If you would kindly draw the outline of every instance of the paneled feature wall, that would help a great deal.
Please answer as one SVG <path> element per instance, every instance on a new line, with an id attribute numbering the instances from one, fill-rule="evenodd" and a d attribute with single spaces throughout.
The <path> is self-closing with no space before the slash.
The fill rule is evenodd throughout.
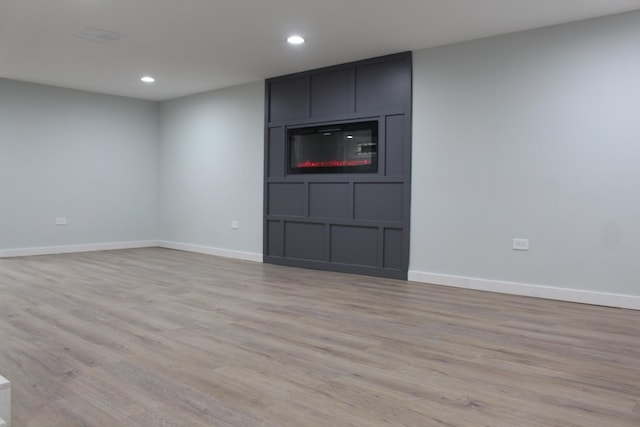
<path id="1" fill-rule="evenodd" d="M 411 95 L 412 75 L 411 52 L 382 57 L 270 79 L 266 85 L 264 241 L 264 261 L 269 263 L 406 279 L 409 255 L 411 135 Z M 373 120 L 378 122 L 378 169 L 376 173 L 320 174 L 287 174 L 288 156 L 287 128 L 332 125 Z"/>

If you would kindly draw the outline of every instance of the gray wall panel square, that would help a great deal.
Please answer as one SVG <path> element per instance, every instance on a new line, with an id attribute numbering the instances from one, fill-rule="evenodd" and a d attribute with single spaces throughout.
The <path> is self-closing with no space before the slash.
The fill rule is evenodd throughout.
<path id="1" fill-rule="evenodd" d="M 284 131 L 283 127 L 278 127 L 274 128 L 270 128 L 268 138 L 268 177 L 283 177 L 285 168 L 284 165 L 285 160 L 283 155 L 285 151 Z"/>
<path id="2" fill-rule="evenodd" d="M 283 229 L 281 221 L 267 221 L 267 239 L 268 243 L 267 248 L 267 255 L 276 256 L 283 256 Z"/>
<path id="3" fill-rule="evenodd" d="M 354 207 L 355 219 L 360 220 L 387 221 L 397 221 L 399 222 L 403 220 L 403 189 L 404 187 L 402 183 L 356 183 L 354 187 L 354 196 L 355 194 Z"/>
<path id="4" fill-rule="evenodd" d="M 281 81 L 275 81 L 270 83 L 270 95 L 269 112 L 271 121 L 280 121 L 304 118 L 308 118 L 309 102 L 309 77 L 304 77 Z"/>
<path id="5" fill-rule="evenodd" d="M 375 267 L 378 263 L 378 249 L 379 241 L 377 228 L 369 227 L 360 227 L 333 225 L 331 228 L 331 262 L 358 265 L 371 266 Z"/>
<path id="6" fill-rule="evenodd" d="M 311 76 L 311 113 L 312 117 L 318 117 L 330 115 L 353 113 L 354 109 L 354 91 L 353 72 L 351 68 L 346 68 L 318 74 Z"/>
<path id="7" fill-rule="evenodd" d="M 405 133 L 405 115 L 395 115 L 386 117 L 386 166 L 385 171 L 386 176 L 402 176 L 405 172 L 404 163 L 405 141 L 404 133 Z"/>
<path id="8" fill-rule="evenodd" d="M 332 218 L 349 218 L 349 205 L 351 202 L 349 195 L 349 184 L 345 183 L 310 183 L 309 191 L 310 195 L 310 200 L 309 204 L 311 217 Z"/>
<path id="9" fill-rule="evenodd" d="M 360 66 L 356 68 L 356 109 L 358 112 L 365 111 L 380 110 L 394 108 L 402 108 L 409 100 L 407 96 L 411 89 L 411 77 L 407 70 L 407 64 L 402 61 L 387 61 Z"/>
<path id="10" fill-rule="evenodd" d="M 305 185 L 302 183 L 270 183 L 268 186 L 268 214 L 274 215 L 306 216 L 306 198 Z"/>
<path id="11" fill-rule="evenodd" d="M 384 234 L 384 268 L 403 269 L 403 264 L 402 260 L 403 256 L 403 231 L 400 229 L 385 229 Z"/>
<path id="12" fill-rule="evenodd" d="M 285 257 L 308 260 L 325 261 L 325 256 L 326 233 L 324 224 L 307 223 L 285 222 Z"/>

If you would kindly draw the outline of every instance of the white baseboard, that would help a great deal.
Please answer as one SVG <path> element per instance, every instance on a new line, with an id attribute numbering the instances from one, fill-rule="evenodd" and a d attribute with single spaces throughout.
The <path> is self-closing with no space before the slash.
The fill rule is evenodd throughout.
<path id="1" fill-rule="evenodd" d="M 261 253 L 257 253 L 233 250 L 198 245 L 169 241 L 157 241 L 157 246 L 164 248 L 198 253 L 223 257 L 258 262 L 263 263 L 263 256 Z"/>
<path id="2" fill-rule="evenodd" d="M 640 310 L 640 296 L 627 295 L 529 284 L 475 278 L 417 271 L 408 271 L 408 281 L 485 291 L 541 298 L 629 309 Z M 258 262 L 263 263 L 263 255 L 259 253 L 232 250 L 178 242 L 168 241 L 148 240 L 144 241 L 114 242 L 90 244 L 43 247 L 10 249 L 0 250 L 0 258 L 96 251 L 156 247 L 199 253 L 216 256 Z"/>
<path id="3" fill-rule="evenodd" d="M 83 252 L 110 250 L 143 248 L 158 246 L 158 241 L 154 240 L 146 241 L 111 242 L 106 243 L 88 244 L 56 246 L 44 247 L 24 248 L 0 250 L 0 258 L 28 256 L 56 254 Z"/>
<path id="4" fill-rule="evenodd" d="M 409 271 L 408 276 L 409 281 L 469 289 L 541 298 L 580 303 L 629 309 L 640 310 L 640 296 L 627 295 L 547 286 L 481 279 L 459 276 L 413 271 Z"/>
<path id="5" fill-rule="evenodd" d="M 0 258 L 43 255 L 85 252 L 109 250 L 128 249 L 155 247 L 159 247 L 224 257 L 259 262 L 263 262 L 263 257 L 261 253 L 246 252 L 177 242 L 167 241 L 148 240 L 148 241 L 113 242 L 105 243 L 40 247 L 10 249 L 0 250 Z"/>

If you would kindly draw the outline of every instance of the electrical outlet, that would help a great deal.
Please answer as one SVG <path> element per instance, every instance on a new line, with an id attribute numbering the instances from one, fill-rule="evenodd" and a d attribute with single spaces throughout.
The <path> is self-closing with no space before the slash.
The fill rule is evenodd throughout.
<path id="1" fill-rule="evenodd" d="M 231 221 L 231 228 L 234 229 L 239 229 L 239 221 L 233 220 L 235 221 Z"/>
<path id="2" fill-rule="evenodd" d="M 60 217 L 56 218 L 56 225 L 67 225 L 67 221 L 66 217 Z"/>
<path id="3" fill-rule="evenodd" d="M 529 240 L 527 239 L 514 238 L 513 241 L 513 250 L 526 251 L 530 250 L 529 249 Z"/>

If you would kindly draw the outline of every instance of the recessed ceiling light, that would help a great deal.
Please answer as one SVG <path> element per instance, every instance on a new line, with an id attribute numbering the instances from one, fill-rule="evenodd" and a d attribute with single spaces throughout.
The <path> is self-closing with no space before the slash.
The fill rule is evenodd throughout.
<path id="1" fill-rule="evenodd" d="M 305 42 L 305 39 L 302 37 L 298 35 L 292 35 L 288 37 L 287 40 L 288 43 L 296 45 L 301 44 Z"/>
<path id="2" fill-rule="evenodd" d="M 155 81 L 155 79 L 153 77 L 149 76 L 145 76 L 140 79 L 142 82 L 149 83 L 154 83 Z"/>

